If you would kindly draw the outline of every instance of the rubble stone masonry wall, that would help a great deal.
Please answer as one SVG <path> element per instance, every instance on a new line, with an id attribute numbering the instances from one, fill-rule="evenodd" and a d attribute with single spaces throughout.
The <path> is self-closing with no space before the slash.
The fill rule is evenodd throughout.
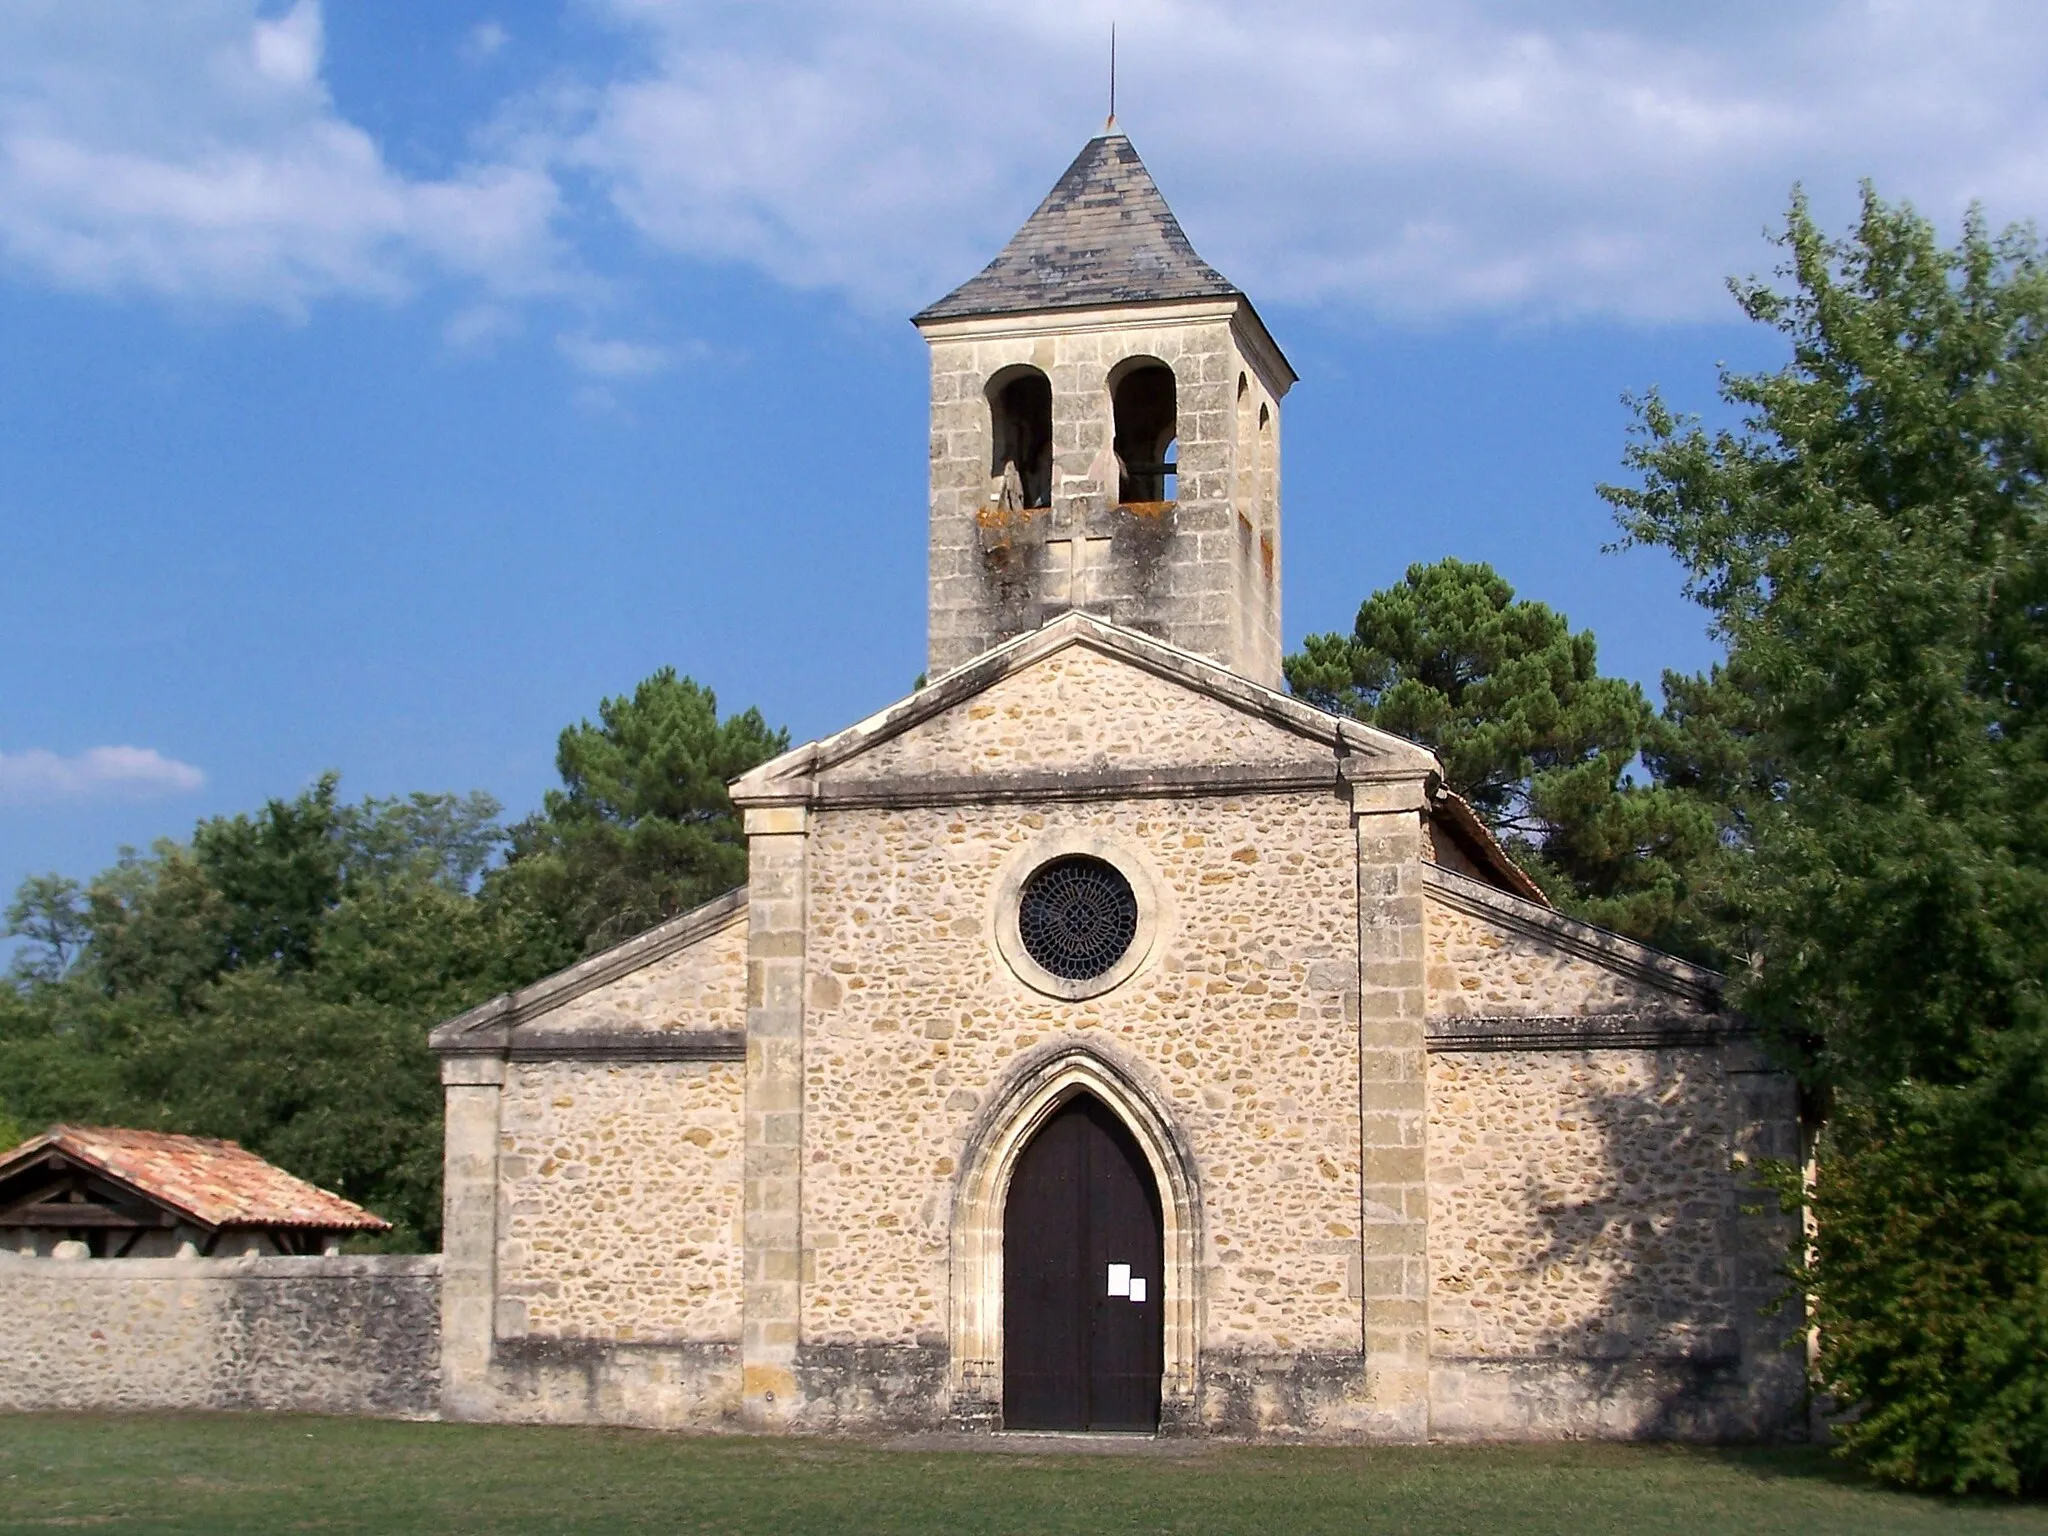
<path id="1" fill-rule="evenodd" d="M 744 1030 L 746 1020 L 745 983 L 747 930 L 743 915 L 707 936 L 649 965 L 616 978 L 553 1009 L 545 1016 L 548 1030 L 557 1034 L 591 1030 Z"/>
<path id="2" fill-rule="evenodd" d="M 1801 1361 L 1785 1345 L 1798 1324 L 1796 1306 L 1772 1313 L 1797 1226 L 1753 1180 L 1754 1158 L 1791 1154 L 1796 1123 L 1790 1083 L 1740 1046 L 1703 1049 L 1443 1052 L 1430 1057 L 1430 1241 L 1434 1432 L 1454 1436 L 1613 1434 L 1720 1438 L 1776 1434 L 1795 1421 Z"/>
<path id="3" fill-rule="evenodd" d="M 0 1256 L 0 1411 L 194 1409 L 257 1409 L 418 1418 L 435 1416 L 439 1407 L 439 1256 L 278 1257 L 225 1259 L 62 1260 Z"/>
<path id="4" fill-rule="evenodd" d="M 1712 1438 L 1771 1436 L 1797 1425 L 1801 1388 L 1797 1306 L 1784 1306 L 1784 1271 L 1798 1228 L 1753 1177 L 1757 1159 L 1797 1157 L 1797 1090 L 1738 1026 L 1685 986 L 1602 965 L 1527 931 L 1435 899 L 1428 906 L 1431 1019 L 1498 1022 L 1495 1049 L 1459 1049 L 1447 1038 L 1430 1054 L 1428 1150 L 1432 1432 L 1466 1438 L 1604 1435 Z M 1689 1040 L 1669 1047 L 1502 1049 L 1518 1025 L 1552 1031 L 1618 1017 L 1647 1034 L 1665 1028 Z"/>
<path id="5" fill-rule="evenodd" d="M 1440 1355 L 1495 1357 L 1571 1354 L 1610 1359 L 1629 1353 L 1692 1359 L 1733 1352 L 1739 1330 L 1733 1257 L 1727 1241 L 1736 1213 L 1734 1104 L 1710 1051 L 1603 1051 L 1445 1053 L 1431 1058 L 1430 1176 L 1433 1346 Z"/>
<path id="6" fill-rule="evenodd" d="M 1429 1006 L 1431 1017 L 1482 1016 L 1566 1016 L 1648 1011 L 1670 1016 L 1699 1014 L 1707 1011 L 1698 999 L 1654 987 L 1554 945 L 1432 899 L 1427 910 Z"/>
<path id="7" fill-rule="evenodd" d="M 605 1339 L 624 1343 L 734 1341 L 740 1330 L 742 1070 L 738 1063 L 670 1062 L 611 1064 L 574 1061 L 513 1064 L 503 1091 L 500 1126 L 497 1339 Z"/>
<path id="8" fill-rule="evenodd" d="M 1327 762 L 1333 787 L 1336 781 L 1335 755 L 1327 744 L 1282 732 L 1228 704 L 1189 693 L 1184 687 L 1079 644 L 996 681 L 960 707 L 943 712 L 849 760 L 831 774 L 835 785 L 943 772 L 951 775 L 1053 771 L 1069 773 L 1141 763 L 1149 769 Z"/>
<path id="9" fill-rule="evenodd" d="M 814 821 L 807 956 L 811 1013 L 805 1052 L 803 1341 L 808 1348 L 875 1346 L 943 1351 L 947 1327 L 947 1253 L 960 1161 L 977 1112 L 1027 1054 L 1072 1041 L 1097 1051 L 1155 1090 L 1187 1142 L 1202 1203 L 1199 1233 L 1207 1354 L 1219 1360 L 1360 1351 L 1356 896 L 1348 805 L 1330 793 L 1113 803 L 850 811 L 819 815 Z M 1073 836 L 1095 837 L 1131 858 L 1156 888 L 1139 896 L 1161 914 L 1148 962 L 1128 981 L 1099 997 L 1069 1002 L 1032 990 L 1005 963 L 990 933 L 1004 871 L 1036 863 L 1036 850 Z"/>
<path id="10" fill-rule="evenodd" d="M 1766 1318 L 1795 1227 L 1754 1188 L 1754 1160 L 1798 1154 L 1794 1092 L 1736 1021 L 1715 1011 L 1714 977 L 1425 861 L 1421 778 L 1340 766 L 1328 748 L 1079 645 L 1002 678 L 941 716 L 815 772 L 803 805 L 749 805 L 750 882 L 744 918 L 518 1025 L 502 1055 L 450 1060 L 447 1413 L 452 1417 L 862 1433 L 999 1421 L 1001 1271 L 984 1262 L 1023 1105 L 1078 1082 L 1114 1101 L 1165 1174 L 1167 1358 L 1163 1421 L 1168 1430 L 1328 1439 L 1775 1435 L 1796 1421 L 1801 1369 L 1793 1311 Z M 1069 988 L 1020 957 L 1014 915 L 1023 878 L 1046 859 L 1080 851 L 1111 860 L 1133 881 L 1140 916 L 1131 959 L 1099 982 Z M 679 1048 L 675 1036 L 708 1027 L 724 1038 Z"/>

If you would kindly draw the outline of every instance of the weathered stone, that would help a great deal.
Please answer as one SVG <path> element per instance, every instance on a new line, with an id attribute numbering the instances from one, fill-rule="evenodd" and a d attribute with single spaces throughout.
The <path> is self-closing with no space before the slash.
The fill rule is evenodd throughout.
<path id="1" fill-rule="evenodd" d="M 441 1407 L 438 1350 L 441 1264 L 438 1256 L 284 1257 L 223 1259 L 111 1259 L 68 1262 L 0 1256 L 0 1410 L 256 1409 L 419 1418 L 435 1416 Z"/>
<path id="2" fill-rule="evenodd" d="M 1796 1147 L 1796 1103 L 1703 971 L 1552 911 L 1419 748 L 1273 691 L 1279 679 L 1278 402 L 1293 373 L 1235 290 L 1134 290 L 1110 255 L 1160 233 L 1109 194 L 1075 201 L 921 325 L 931 348 L 930 687 L 844 731 L 785 754 L 734 783 L 751 847 L 747 893 L 436 1031 L 450 1070 L 449 1412 L 850 1433 L 1000 1425 L 1003 1408 L 1005 1190 L 1041 1118 L 1084 1091 L 1122 1119 L 1157 1185 L 1163 1233 L 1161 1431 L 1336 1439 L 1558 1434 L 1769 1435 L 1795 1422 L 1799 1372 L 1760 1313 L 1791 1227 L 1757 1213 L 1743 1164 Z M 1108 863 L 1137 901 L 1129 947 L 1096 972 L 1055 977 L 1024 951 L 1019 892 L 1046 860 L 1084 856 Z M 1158 468 L 1116 462 L 1113 394 L 1132 364 L 1171 370 L 1176 501 L 1120 501 Z M 1060 263 L 1078 274 L 1063 299 L 1039 291 Z M 691 1050 L 614 1047 L 636 1029 Z"/>
<path id="3" fill-rule="evenodd" d="M 1280 682 L 1279 403 L 1295 375 L 1247 299 L 1196 256 L 1125 137 L 1111 132 L 1091 142 L 1032 218 L 987 270 L 915 318 L 931 347 L 929 665 L 941 674 L 1069 609 L 1086 609 L 1216 660 L 1267 686 Z M 1149 461 L 1176 445 L 1175 501 L 1124 499 L 1165 494 L 1126 486 L 1118 454 L 1116 389 L 1129 370 L 1150 364 L 1171 372 L 1173 400 L 1158 449 L 1125 448 Z M 1000 393 L 1022 375 L 1034 375 L 1050 399 L 1043 467 L 1015 463 Z M 1025 491 L 1024 474 L 1044 483 Z"/>

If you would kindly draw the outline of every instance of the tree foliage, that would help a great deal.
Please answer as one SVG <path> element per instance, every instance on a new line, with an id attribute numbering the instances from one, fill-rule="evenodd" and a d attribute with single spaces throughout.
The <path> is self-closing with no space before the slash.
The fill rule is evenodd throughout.
<path id="1" fill-rule="evenodd" d="M 425 1039 L 432 1024 L 570 963 L 586 948 L 624 938 L 744 880 L 744 840 L 724 783 L 787 744 L 754 710 L 719 721 L 712 693 L 665 669 L 561 737 L 562 789 L 547 796 L 544 811 L 508 832 L 490 796 L 426 794 L 343 803 L 334 775 L 256 812 L 203 820 L 188 840 L 132 851 L 83 887 L 55 875 L 28 879 L 6 911 L 8 933 L 26 941 L 0 994 L 0 1133 L 72 1119 L 224 1136 L 395 1221 L 399 1246 L 434 1246 L 440 1229 L 441 1092 Z"/>
<path id="2" fill-rule="evenodd" d="M 56 981 L 68 971 L 90 934 L 80 888 L 75 881 L 53 873 L 27 877 L 4 912 L 7 934 L 29 941 L 12 963 L 13 976 L 20 981 Z"/>
<path id="3" fill-rule="evenodd" d="M 1696 794 L 1633 781 L 1630 770 L 1640 755 L 1680 751 L 1678 730 L 1659 719 L 1638 684 L 1598 674 L 1595 637 L 1542 603 L 1519 598 L 1491 566 L 1449 559 L 1410 567 L 1402 582 L 1366 597 L 1351 634 L 1314 634 L 1284 664 L 1291 689 L 1311 701 L 1432 747 L 1443 764 L 1449 787 L 1464 796 L 1557 902 L 1585 916 L 1677 949 L 1698 946 L 1687 898 L 1691 871 L 1719 847 L 1713 804 Z"/>
<path id="4" fill-rule="evenodd" d="M 1673 551 L 1729 649 L 1719 694 L 1722 757 L 1703 749 L 1693 767 L 1727 787 L 1748 853 L 1727 893 L 1750 964 L 1740 977 L 1740 1004 L 1800 1046 L 1808 1075 L 1837 1105 L 1820 1148 L 1819 1250 L 1810 1281 L 1822 1320 L 1821 1384 L 1857 1411 L 1843 1439 L 1878 1472 L 1909 1485 L 1948 1489 L 2048 1487 L 2043 1405 L 2048 1369 L 2048 749 L 2048 546 L 2043 527 L 2044 423 L 2048 423 L 2048 279 L 2030 231 L 1992 236 L 1974 215 L 1952 249 L 1910 207 L 1890 207 L 1868 190 L 1853 235 L 1831 240 L 1796 199 L 1783 234 L 1785 287 L 1755 280 L 1733 285 L 1744 313 L 1784 336 L 1792 358 L 1777 372 L 1723 375 L 1722 395 L 1744 414 L 1741 429 L 1710 433 L 1647 396 L 1628 458 L 1640 482 L 1606 489 L 1628 538 Z"/>
<path id="5" fill-rule="evenodd" d="M 1908 1092 L 1842 1094 L 1825 1139 L 1812 1198 L 1819 1218 L 1812 1262 L 1799 1275 L 1816 1300 L 1814 1319 L 1822 1340 L 1821 1383 L 1839 1403 L 1852 1405 L 1857 1415 L 1842 1431 L 1849 1447 L 1878 1475 L 1908 1486 L 1957 1491 L 1980 1487 L 2010 1492 L 2041 1488 L 2048 1454 L 2048 1266 L 2044 1259 L 2043 1141 L 2038 1123 L 2014 1125 L 1991 1096 L 1979 1103 Z"/>
<path id="6" fill-rule="evenodd" d="M 788 748 L 788 736 L 752 709 L 719 719 L 715 693 L 665 667 L 640 683 L 632 695 L 602 700 L 597 725 L 585 720 L 561 733 L 556 760 L 563 787 L 547 793 L 543 810 L 513 830 L 511 858 L 498 883 L 525 892 L 588 950 L 600 950 L 715 897 L 744 882 L 746 862 L 743 829 L 726 791 L 727 782 Z"/>
<path id="7" fill-rule="evenodd" d="M 23 1126 L 62 1120 L 110 1121 L 234 1138 L 293 1171 L 368 1205 L 397 1222 L 400 1244 L 432 1243 L 439 1230 L 439 1092 L 424 1033 L 435 1020 L 554 967 L 574 952 L 548 921 L 513 900 L 479 900 L 470 890 L 504 834 L 489 796 L 422 795 L 341 805 L 331 774 L 294 799 L 269 802 L 260 813 L 202 821 L 188 844 L 161 843 L 146 856 L 131 852 L 82 890 L 48 876 L 27 881 L 9 914 L 11 932 L 27 940 L 15 990 L 0 992 L 0 1109 Z"/>

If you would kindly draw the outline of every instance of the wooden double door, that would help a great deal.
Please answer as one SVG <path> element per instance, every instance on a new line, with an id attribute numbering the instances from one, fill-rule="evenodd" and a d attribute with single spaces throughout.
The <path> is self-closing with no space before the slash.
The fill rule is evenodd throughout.
<path id="1" fill-rule="evenodd" d="M 1159 1194 L 1145 1157 L 1126 1126 L 1100 1101 L 1083 1093 L 1068 1101 L 1043 1125 L 1020 1155 L 1007 1198 L 1004 1231 L 1004 1425 L 1012 1429 L 1152 1431 L 1158 1427 L 1163 1363 L 1163 1225 Z"/>

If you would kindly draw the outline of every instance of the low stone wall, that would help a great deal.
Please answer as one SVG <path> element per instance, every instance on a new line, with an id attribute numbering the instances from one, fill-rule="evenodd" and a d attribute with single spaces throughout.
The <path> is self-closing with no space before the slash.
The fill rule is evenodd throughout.
<path id="1" fill-rule="evenodd" d="M 0 1410 L 257 1409 L 422 1418 L 438 1414 L 441 1259 L 438 1255 L 203 1259 L 54 1260 L 0 1256 Z"/>

